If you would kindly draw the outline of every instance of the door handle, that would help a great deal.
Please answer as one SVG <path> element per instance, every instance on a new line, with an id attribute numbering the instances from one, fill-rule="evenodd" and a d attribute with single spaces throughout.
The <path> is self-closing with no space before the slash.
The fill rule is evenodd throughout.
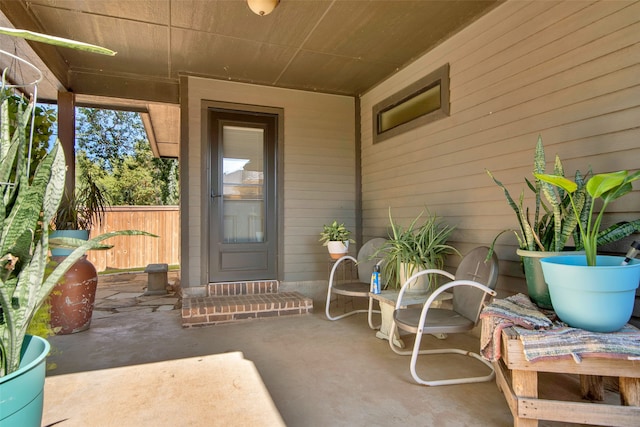
<path id="1" fill-rule="evenodd" d="M 222 194 L 215 194 L 212 190 L 211 194 L 211 198 L 215 198 L 222 197 Z"/>

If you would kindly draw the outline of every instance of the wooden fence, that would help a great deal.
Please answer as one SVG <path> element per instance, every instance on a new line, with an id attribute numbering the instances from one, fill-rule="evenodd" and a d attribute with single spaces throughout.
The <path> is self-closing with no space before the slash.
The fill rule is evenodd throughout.
<path id="1" fill-rule="evenodd" d="M 107 209 L 103 223 L 100 227 L 91 231 L 91 237 L 113 231 L 134 229 L 145 231 L 160 236 L 156 238 L 144 236 L 119 236 L 104 241 L 114 246 L 108 250 L 92 251 L 88 252 L 88 258 L 95 266 L 98 271 L 103 271 L 108 268 L 124 269 L 140 267 L 153 263 L 179 264 L 180 256 L 180 239 L 179 210 L 178 206 L 115 206 Z"/>

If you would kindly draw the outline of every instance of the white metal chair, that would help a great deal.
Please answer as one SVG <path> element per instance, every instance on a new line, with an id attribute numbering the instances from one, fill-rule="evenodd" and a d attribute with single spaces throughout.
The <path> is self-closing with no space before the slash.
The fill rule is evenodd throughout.
<path id="1" fill-rule="evenodd" d="M 410 369 L 412 377 L 420 384 L 434 386 L 488 381 L 494 379 L 495 373 L 491 363 L 483 359 L 479 354 L 456 348 L 420 350 L 421 339 L 424 334 L 446 334 L 466 332 L 475 327 L 487 295 L 496 296 L 495 288 L 498 276 L 498 260 L 494 252 L 492 259 L 485 261 L 490 248 L 478 247 L 465 256 L 458 267 L 455 276 L 445 271 L 432 269 L 419 272 L 410 277 L 401 289 L 393 316 L 391 333 L 396 333 L 396 328 L 416 335 L 413 350 L 403 350 L 393 344 L 393 340 L 389 340 L 390 347 L 396 353 L 402 355 L 411 355 Z M 466 355 L 477 359 L 490 369 L 490 375 L 483 376 L 426 381 L 419 377 L 416 371 L 417 355 L 451 353 Z M 434 291 L 422 307 L 412 308 L 402 308 L 402 298 L 409 282 L 424 274 L 440 274 L 452 280 Z M 442 308 L 432 308 L 431 305 L 441 293 L 449 290 L 453 291 L 452 309 Z"/>
<path id="2" fill-rule="evenodd" d="M 360 249 L 357 256 L 357 259 L 352 256 L 348 255 L 342 257 L 335 262 L 330 274 L 326 303 L 326 317 L 332 321 L 341 319 L 345 317 L 359 313 L 368 313 L 368 321 L 370 328 L 375 329 L 379 326 L 373 325 L 372 317 L 372 313 L 380 313 L 380 310 L 373 310 L 373 300 L 369 295 L 371 282 L 370 281 L 373 270 L 375 265 L 381 263 L 381 257 L 371 258 L 376 252 L 386 241 L 384 238 L 375 238 L 366 242 Z M 340 295 L 358 298 L 368 298 L 370 307 L 366 310 L 354 310 L 335 316 L 330 315 L 330 306 L 332 294 Z M 356 281 L 351 281 L 339 282 L 336 276 L 339 265 L 349 262 L 357 263 L 358 277 Z"/>

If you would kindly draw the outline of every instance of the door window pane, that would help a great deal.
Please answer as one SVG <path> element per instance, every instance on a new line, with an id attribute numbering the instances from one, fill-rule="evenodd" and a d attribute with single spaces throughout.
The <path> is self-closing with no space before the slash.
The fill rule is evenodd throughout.
<path id="1" fill-rule="evenodd" d="M 224 243 L 264 242 L 264 130 L 259 128 L 232 126 L 223 126 L 223 180 L 223 211 L 224 215 L 223 238 Z"/>

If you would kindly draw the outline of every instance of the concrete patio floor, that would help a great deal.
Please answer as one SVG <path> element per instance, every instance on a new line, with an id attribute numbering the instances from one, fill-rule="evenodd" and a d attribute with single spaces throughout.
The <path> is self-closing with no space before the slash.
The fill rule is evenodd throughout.
<path id="1" fill-rule="evenodd" d="M 173 308 L 178 299 L 171 295 L 141 298 L 146 283 L 135 275 L 123 275 L 124 281 L 112 280 L 99 286 L 96 308 L 90 329 L 77 334 L 49 337 L 53 352 L 47 361 L 57 367 L 46 372 L 48 376 L 228 352 L 241 350 L 245 358 L 254 362 L 287 426 L 512 426 L 513 420 L 505 400 L 494 382 L 438 387 L 418 386 L 412 380 L 409 370 L 409 358 L 394 354 L 388 347 L 388 342 L 375 338 L 375 332 L 368 328 L 365 315 L 358 315 L 334 322 L 326 320 L 320 300 L 315 303 L 315 313 L 310 315 L 254 320 L 242 323 L 187 329 L 181 327 L 180 310 Z M 423 363 L 419 368 L 425 376 L 438 377 L 482 371 L 481 364 L 459 356 L 440 356 L 431 356 L 430 364 Z M 540 395 L 579 394 L 578 377 L 566 376 L 540 377 Z M 479 345 L 478 338 L 472 335 L 460 335 L 441 340 L 431 337 L 424 339 L 424 346 L 456 346 L 476 351 Z M 214 413 L 209 420 L 203 420 L 202 425 L 216 425 Z M 540 426 L 557 426 L 570 424 L 540 422 Z M 172 396 L 157 396 L 171 401 Z"/>

